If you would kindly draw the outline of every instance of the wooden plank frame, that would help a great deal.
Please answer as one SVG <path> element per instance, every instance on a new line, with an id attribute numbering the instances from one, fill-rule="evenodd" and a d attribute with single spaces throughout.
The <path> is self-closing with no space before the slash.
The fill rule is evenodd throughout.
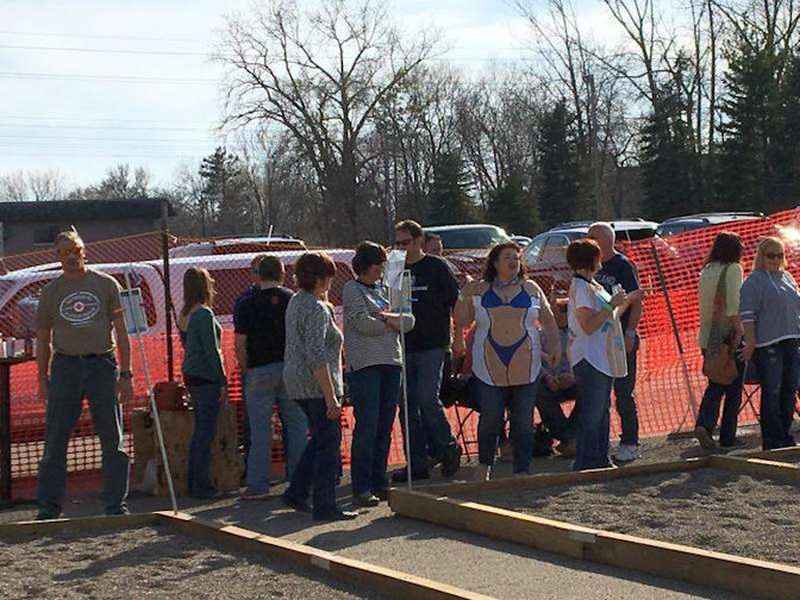
<path id="1" fill-rule="evenodd" d="M 789 482 L 800 482 L 800 467 L 761 458 L 740 458 L 716 455 L 689 460 L 577 472 L 545 474 L 483 482 L 424 486 L 413 490 L 390 489 L 389 500 L 391 510 L 400 515 L 527 546 L 579 559 L 746 594 L 765 599 L 788 600 L 800 597 L 800 568 L 774 562 L 748 558 L 577 525 L 458 499 L 452 496 L 482 492 L 544 488 L 556 486 L 586 484 L 651 474 L 692 471 L 704 468 L 713 468 Z M 784 450 L 757 454 L 771 458 L 788 458 L 795 455 Z"/>
<path id="2" fill-rule="evenodd" d="M 489 596 L 472 592 L 449 585 L 391 569 L 344 557 L 319 549 L 234 526 L 203 520 L 188 513 L 158 512 L 106 517 L 88 517 L 0 524 L 0 540 L 13 543 L 21 538 L 33 535 L 48 535 L 66 532 L 91 535 L 102 532 L 156 525 L 166 525 L 171 529 L 205 542 L 224 546 L 235 553 L 244 550 L 321 571 L 334 578 L 344 582 L 363 586 L 391 598 L 406 598 L 418 600 L 494 600 Z"/>

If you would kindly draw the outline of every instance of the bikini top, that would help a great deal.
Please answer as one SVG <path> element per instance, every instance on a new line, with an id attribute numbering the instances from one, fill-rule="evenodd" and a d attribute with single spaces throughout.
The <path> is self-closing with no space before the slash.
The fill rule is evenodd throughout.
<path id="1" fill-rule="evenodd" d="M 530 294 L 523 287 L 518 294 L 513 297 L 509 302 L 506 302 L 490 287 L 488 291 L 484 293 L 481 299 L 481 304 L 485 309 L 489 309 L 504 306 L 509 306 L 516 308 L 528 309 L 532 306 L 532 302 Z"/>

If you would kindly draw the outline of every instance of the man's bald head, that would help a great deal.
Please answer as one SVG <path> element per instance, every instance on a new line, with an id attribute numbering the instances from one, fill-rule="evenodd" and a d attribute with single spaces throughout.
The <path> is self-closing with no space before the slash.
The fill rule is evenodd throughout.
<path id="1" fill-rule="evenodd" d="M 606 222 L 596 222 L 590 226 L 588 233 L 588 237 L 596 241 L 600 247 L 603 259 L 606 259 L 614 254 L 615 232 L 611 225 Z"/>

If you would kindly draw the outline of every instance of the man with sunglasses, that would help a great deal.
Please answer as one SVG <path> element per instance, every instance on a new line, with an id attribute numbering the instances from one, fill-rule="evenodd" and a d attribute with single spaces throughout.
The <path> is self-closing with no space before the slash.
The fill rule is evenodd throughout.
<path id="1" fill-rule="evenodd" d="M 406 252 L 406 269 L 410 270 L 412 278 L 412 309 L 416 323 L 414 329 L 406 334 L 406 368 L 408 399 L 410 447 L 411 456 L 405 457 L 411 463 L 412 479 L 427 479 L 429 475 L 427 443 L 431 444 L 432 464 L 442 463 L 442 475 L 449 477 L 455 475 L 460 466 L 461 449 L 454 438 L 439 398 L 444 360 L 451 343 L 451 315 L 459 294 L 458 282 L 442 258 L 425 254 L 423 250 L 425 239 L 422 227 L 414 221 L 405 220 L 395 226 L 395 247 Z M 407 481 L 407 469 L 401 469 L 392 474 L 393 482 Z"/>
<path id="2" fill-rule="evenodd" d="M 121 288 L 114 277 L 86 268 L 84 243 L 74 229 L 57 235 L 56 249 L 64 272 L 43 289 L 37 311 L 37 359 L 40 399 L 46 406 L 46 429 L 44 454 L 39 466 L 37 495 L 40 520 L 58 518 L 61 513 L 66 481 L 66 452 L 71 433 L 81 414 L 83 397 L 88 399 L 95 432 L 101 441 L 103 476 L 103 498 L 106 515 L 128 514 L 126 500 L 128 491 L 129 459 L 123 448 L 123 417 L 120 402 L 129 402 L 133 395 L 129 340 L 121 302 Z"/>

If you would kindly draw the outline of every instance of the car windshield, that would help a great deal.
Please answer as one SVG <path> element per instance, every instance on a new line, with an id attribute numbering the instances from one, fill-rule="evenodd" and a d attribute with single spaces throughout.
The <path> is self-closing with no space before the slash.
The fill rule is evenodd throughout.
<path id="1" fill-rule="evenodd" d="M 435 231 L 442 239 L 444 249 L 462 249 L 487 248 L 498 243 L 503 243 L 511 240 L 502 229 L 495 227 L 485 227 L 481 228 L 472 228 L 441 230 Z"/>

